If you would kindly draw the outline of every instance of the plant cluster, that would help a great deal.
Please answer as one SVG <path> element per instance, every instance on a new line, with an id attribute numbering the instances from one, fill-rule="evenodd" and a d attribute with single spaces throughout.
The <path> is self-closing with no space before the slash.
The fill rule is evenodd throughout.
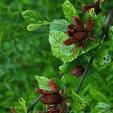
<path id="1" fill-rule="evenodd" d="M 113 78 L 112 74 L 113 70 L 113 65 L 112 59 L 113 51 L 112 47 L 113 43 L 113 29 L 112 25 L 113 23 L 112 19 L 113 13 L 113 9 L 111 5 L 112 1 L 100 0 L 94 1 L 91 3 L 86 4 L 81 8 L 80 2 L 77 2 L 74 7 L 69 0 L 66 0 L 62 5 L 63 10 L 65 19 L 56 19 L 51 22 L 43 18 L 39 12 L 33 10 L 29 10 L 22 12 L 22 15 L 29 24 L 26 28 L 30 31 L 36 30 L 42 26 L 48 25 L 50 26 L 49 41 L 53 55 L 54 56 L 59 59 L 64 63 L 59 67 L 60 73 L 56 77 L 52 78 L 48 78 L 45 76 L 34 76 L 38 82 L 39 87 L 38 92 L 41 96 L 33 102 L 31 106 L 27 108 L 24 100 L 22 100 L 23 106 L 25 113 L 35 112 L 37 111 L 33 111 L 36 104 L 41 101 L 41 104 L 45 106 L 46 104 L 45 112 L 43 108 L 43 110 L 37 110 L 38 113 L 113 113 L 113 99 L 107 100 L 108 96 L 112 97 L 112 93 L 107 90 L 113 83 L 113 82 L 108 82 Z M 12 113 L 18 112 L 18 109 L 14 110 L 12 109 Z M 87 82 L 84 84 L 85 77 Z M 60 87 L 58 89 L 57 83 Z M 104 92 L 105 88 L 107 91 Z M 83 1 L 81 0 L 81 4 Z M 109 9 L 105 8 L 109 7 Z"/>

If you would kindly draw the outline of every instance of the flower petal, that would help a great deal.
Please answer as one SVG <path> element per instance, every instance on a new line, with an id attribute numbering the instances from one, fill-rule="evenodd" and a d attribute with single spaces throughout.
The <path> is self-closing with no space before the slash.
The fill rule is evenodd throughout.
<path id="1" fill-rule="evenodd" d="M 74 17 L 74 22 L 75 26 L 74 26 L 77 31 L 82 31 L 86 28 L 84 28 L 84 24 L 82 22 L 78 17 L 74 16 L 73 19 Z"/>
<path id="2" fill-rule="evenodd" d="M 59 92 L 57 84 L 52 80 L 49 80 L 48 83 L 50 87 L 52 92 Z"/>
<path id="3" fill-rule="evenodd" d="M 50 94 L 52 92 L 41 89 L 38 89 L 37 92 L 38 93 L 44 95 Z"/>
<path id="4" fill-rule="evenodd" d="M 74 34 L 74 38 L 78 41 L 83 41 L 81 40 L 85 39 L 85 32 L 78 32 Z"/>
<path id="5" fill-rule="evenodd" d="M 64 44 L 67 45 L 71 45 L 75 43 L 76 41 L 77 40 L 72 37 L 64 41 Z"/>
<path id="6" fill-rule="evenodd" d="M 94 22 L 91 17 L 90 19 L 89 17 L 89 19 L 86 25 L 86 30 L 89 32 L 91 32 L 93 29 L 95 23 Z"/>

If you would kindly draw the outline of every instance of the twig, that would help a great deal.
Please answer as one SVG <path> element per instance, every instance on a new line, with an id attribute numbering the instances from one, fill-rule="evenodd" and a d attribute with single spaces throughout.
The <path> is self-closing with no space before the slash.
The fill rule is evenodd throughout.
<path id="1" fill-rule="evenodd" d="M 95 50 L 95 52 L 91 57 L 87 65 L 82 77 L 77 87 L 76 92 L 77 93 L 79 93 L 82 86 L 82 84 L 83 84 L 88 72 L 93 61 L 95 57 L 95 54 L 97 50 L 101 45 L 103 41 L 106 37 L 109 29 L 109 25 L 110 26 L 113 14 L 113 9 L 111 9 L 108 14 L 107 18 L 104 25 L 102 29 L 101 37 L 101 41 L 97 47 L 93 49 Z"/>
<path id="2" fill-rule="evenodd" d="M 78 86 L 76 90 L 76 93 L 80 93 L 79 92 L 85 79 L 90 66 L 92 64 L 94 57 L 93 55 L 90 59 L 90 60 L 87 65 L 81 79 Z"/>
<path id="3" fill-rule="evenodd" d="M 36 98 L 29 108 L 28 107 L 27 113 L 32 113 L 35 106 L 40 100 L 42 97 L 41 95 L 40 97 Z"/>

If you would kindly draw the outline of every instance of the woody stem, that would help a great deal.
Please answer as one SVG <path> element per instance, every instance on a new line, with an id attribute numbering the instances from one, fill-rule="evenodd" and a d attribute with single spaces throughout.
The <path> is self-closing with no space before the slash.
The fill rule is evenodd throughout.
<path id="1" fill-rule="evenodd" d="M 39 97 L 35 99 L 35 100 L 29 108 L 28 107 L 27 113 L 32 113 L 35 106 L 40 100 L 42 97 L 42 96 Z"/>
<path id="2" fill-rule="evenodd" d="M 77 95 L 79 93 L 83 83 L 86 77 L 86 76 L 91 64 L 92 64 L 94 57 L 93 55 L 90 59 L 90 60 L 87 65 L 84 72 L 82 77 L 80 81 L 76 90 Z"/>
<path id="3" fill-rule="evenodd" d="M 111 24 L 113 12 L 113 7 L 109 12 L 104 25 L 102 29 L 102 32 L 100 38 L 101 36 L 101 41 L 100 42 L 96 48 L 94 48 L 94 53 L 91 57 L 87 65 L 82 77 L 77 87 L 76 92 L 78 95 L 83 84 L 89 70 L 91 65 L 92 65 L 94 58 L 95 58 L 97 49 L 99 48 L 106 37 L 109 29 L 110 24 Z"/>

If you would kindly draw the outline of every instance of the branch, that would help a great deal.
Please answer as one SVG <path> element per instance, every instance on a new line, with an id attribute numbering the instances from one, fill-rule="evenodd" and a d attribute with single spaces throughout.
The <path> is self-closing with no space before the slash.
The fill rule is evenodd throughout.
<path id="1" fill-rule="evenodd" d="M 40 100 L 42 97 L 42 96 L 39 97 L 35 99 L 35 100 L 28 109 L 27 112 L 28 113 L 32 113 L 35 106 Z"/>
<path id="2" fill-rule="evenodd" d="M 80 90 L 85 79 L 88 71 L 90 67 L 91 63 L 92 64 L 94 57 L 93 55 L 90 59 L 90 60 L 87 65 L 81 79 L 76 90 L 77 95 L 78 94 Z"/>
<path id="3" fill-rule="evenodd" d="M 99 44 L 95 49 L 94 47 L 95 52 L 94 53 L 91 57 L 86 67 L 81 79 L 77 87 L 76 92 L 78 95 L 83 84 L 89 70 L 91 65 L 92 65 L 94 58 L 95 58 L 97 49 L 100 47 L 103 41 L 106 37 L 109 30 L 109 27 L 111 23 L 113 14 L 113 10 L 112 8 L 109 12 L 104 25 L 102 29 L 101 38 L 101 40 Z"/>

